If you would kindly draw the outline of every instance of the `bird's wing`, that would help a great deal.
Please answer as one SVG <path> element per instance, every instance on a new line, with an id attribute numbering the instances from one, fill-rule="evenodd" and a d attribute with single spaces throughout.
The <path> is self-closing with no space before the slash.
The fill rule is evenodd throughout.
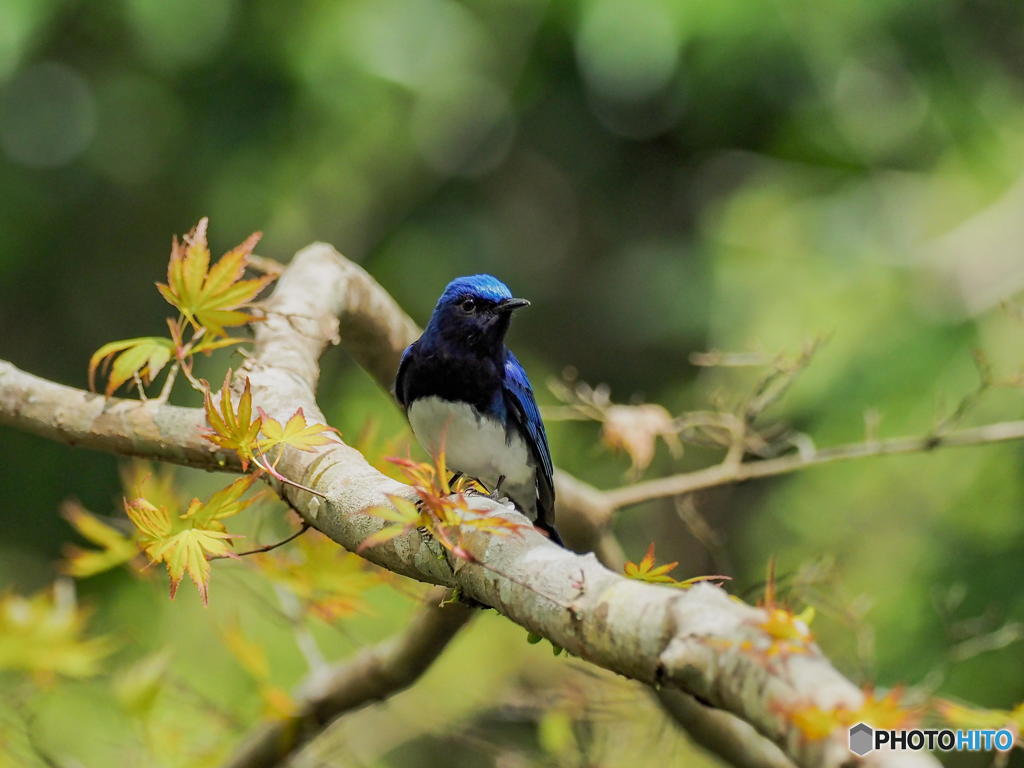
<path id="1" fill-rule="evenodd" d="M 404 350 L 397 372 L 394 387 L 394 394 L 399 403 L 406 409 L 409 405 L 406 398 L 406 390 L 405 375 L 407 371 L 408 365 L 415 342 Z"/>
<path id="2" fill-rule="evenodd" d="M 545 430 L 534 396 L 532 387 L 525 371 L 513 353 L 509 351 L 506 359 L 503 386 L 505 403 L 511 418 L 517 423 L 538 465 L 537 482 L 538 504 L 538 524 L 550 532 L 554 533 L 552 525 L 554 502 L 553 467 Z"/>

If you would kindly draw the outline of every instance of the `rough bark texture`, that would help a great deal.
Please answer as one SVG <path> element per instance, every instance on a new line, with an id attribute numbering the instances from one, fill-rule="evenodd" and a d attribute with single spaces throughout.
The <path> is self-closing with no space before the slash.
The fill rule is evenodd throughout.
<path id="1" fill-rule="evenodd" d="M 74 446 L 80 446 L 130 456 L 138 456 L 208 469 L 237 467 L 238 461 L 234 454 L 220 451 L 201 437 L 201 430 L 207 427 L 202 410 L 177 407 L 156 402 L 111 398 L 51 382 L 20 370 L 8 362 L 0 360 L 0 426 L 9 426 Z"/>

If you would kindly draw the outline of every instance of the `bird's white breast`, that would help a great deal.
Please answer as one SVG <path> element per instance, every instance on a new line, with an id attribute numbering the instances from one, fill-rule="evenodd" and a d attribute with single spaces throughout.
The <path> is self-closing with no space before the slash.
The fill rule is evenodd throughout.
<path id="1" fill-rule="evenodd" d="M 453 402 L 431 396 L 415 400 L 408 409 L 408 417 L 416 438 L 427 451 L 436 456 L 443 446 L 448 468 L 478 479 L 492 490 L 500 477 L 505 477 L 502 490 L 519 503 L 517 496 L 524 497 L 521 504 L 529 516 L 531 510 L 535 516 L 535 471 L 531 454 L 525 442 L 514 429 L 508 434 L 504 425 L 497 420 L 481 414 L 469 404 Z"/>

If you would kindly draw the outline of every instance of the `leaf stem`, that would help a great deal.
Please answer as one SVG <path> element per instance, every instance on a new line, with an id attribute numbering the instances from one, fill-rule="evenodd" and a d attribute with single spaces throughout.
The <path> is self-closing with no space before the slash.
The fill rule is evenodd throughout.
<path id="1" fill-rule="evenodd" d="M 268 552 L 285 545 L 296 539 L 312 527 L 310 523 L 303 521 L 298 531 L 293 533 L 284 539 L 274 543 L 261 546 L 250 550 L 237 553 L 233 553 L 230 557 L 238 558 Z M 222 559 L 230 556 L 228 555 L 216 555 L 208 558 L 209 560 Z"/>

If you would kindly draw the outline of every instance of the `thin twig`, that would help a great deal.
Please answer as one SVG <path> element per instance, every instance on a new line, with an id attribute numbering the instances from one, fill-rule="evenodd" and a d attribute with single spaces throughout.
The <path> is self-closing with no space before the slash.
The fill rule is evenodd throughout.
<path id="1" fill-rule="evenodd" d="M 139 373 L 136 371 L 132 373 L 132 378 L 138 392 L 140 401 L 145 402 L 149 400 Z"/>
<path id="2" fill-rule="evenodd" d="M 306 623 L 303 607 L 295 594 L 278 584 L 274 584 L 273 588 L 283 613 L 288 618 L 297 646 L 306 660 L 310 673 L 317 673 L 326 667 L 326 661 L 315 638 Z"/>
<path id="3" fill-rule="evenodd" d="M 290 535 L 286 538 L 277 542 L 252 549 L 244 552 L 234 553 L 233 557 L 241 557 L 268 552 L 287 544 L 299 537 L 313 526 L 304 520 L 299 530 Z M 208 559 L 219 559 L 230 556 L 227 555 L 212 556 Z"/>
<path id="4" fill-rule="evenodd" d="M 259 272 L 270 275 L 279 275 L 283 273 L 286 268 L 286 265 L 272 258 L 250 253 L 247 258 L 246 266 L 250 267 Z"/>
<path id="5" fill-rule="evenodd" d="M 699 470 L 641 482 L 605 492 L 606 499 L 612 508 L 621 509 L 654 500 L 737 483 L 749 480 L 781 475 L 820 465 L 869 457 L 927 452 L 938 448 L 975 446 L 1024 439 L 1024 421 L 1009 421 L 935 434 L 853 443 L 820 450 L 810 456 L 792 454 L 773 459 L 744 462 L 731 467 L 723 463 Z"/>
<path id="6" fill-rule="evenodd" d="M 299 483 L 288 478 L 281 474 L 268 460 L 265 464 L 253 457 L 251 460 L 256 466 L 282 483 L 307 492 L 325 499 L 328 497 L 322 492 Z M 263 459 L 267 460 L 267 456 L 259 446 L 256 447 Z"/>
<path id="7" fill-rule="evenodd" d="M 177 374 L 180 367 L 179 363 L 175 362 L 170 366 L 163 386 L 157 398 L 157 402 L 162 403 L 168 402 L 171 390 L 176 379 Z"/>

